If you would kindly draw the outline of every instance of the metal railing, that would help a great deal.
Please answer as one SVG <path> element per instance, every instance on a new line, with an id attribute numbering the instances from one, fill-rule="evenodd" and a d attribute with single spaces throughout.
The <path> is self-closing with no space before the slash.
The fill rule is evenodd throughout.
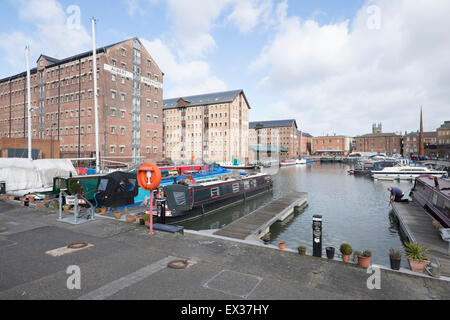
<path id="1" fill-rule="evenodd" d="M 79 219 L 85 219 L 89 221 L 91 221 L 95 220 L 95 208 L 93 204 L 86 198 L 83 195 L 79 194 L 75 194 L 74 207 L 73 214 L 74 212 L 73 224 L 78 224 L 79 223 Z M 63 221 L 62 210 L 63 212 L 62 206 L 63 208 L 63 197 L 67 197 L 71 196 L 66 193 L 67 189 L 61 189 L 59 195 L 59 214 L 58 221 Z M 79 209 L 79 199 L 81 199 L 85 201 L 85 203 L 89 205 L 89 207 L 86 212 L 80 214 Z"/>

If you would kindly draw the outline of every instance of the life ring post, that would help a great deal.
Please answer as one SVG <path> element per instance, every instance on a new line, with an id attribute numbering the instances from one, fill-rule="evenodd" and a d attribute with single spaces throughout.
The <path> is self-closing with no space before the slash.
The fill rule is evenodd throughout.
<path id="1" fill-rule="evenodd" d="M 150 192 L 150 205 L 149 203 L 150 214 L 149 212 L 150 219 L 149 224 L 150 222 L 149 234 L 153 235 L 153 190 L 157 189 L 161 182 L 161 172 L 160 168 L 156 165 L 152 163 L 144 163 L 139 167 L 137 174 L 137 180 L 140 187 L 145 190 Z"/>

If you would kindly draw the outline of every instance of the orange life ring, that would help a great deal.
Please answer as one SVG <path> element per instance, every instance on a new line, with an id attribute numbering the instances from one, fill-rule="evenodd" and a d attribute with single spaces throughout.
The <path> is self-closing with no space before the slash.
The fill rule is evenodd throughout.
<path id="1" fill-rule="evenodd" d="M 143 163 L 138 170 L 137 175 L 137 180 L 141 188 L 147 191 L 151 191 L 155 189 L 160 185 L 161 181 L 161 172 L 159 168 L 159 167 L 152 163 Z"/>

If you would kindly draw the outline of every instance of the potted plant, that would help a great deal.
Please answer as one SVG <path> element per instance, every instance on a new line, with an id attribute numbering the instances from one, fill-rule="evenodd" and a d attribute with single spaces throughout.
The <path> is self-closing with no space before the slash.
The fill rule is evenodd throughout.
<path id="1" fill-rule="evenodd" d="M 71 206 L 72 205 L 64 204 L 63 207 L 64 212 L 65 211 L 69 211 Z"/>
<path id="2" fill-rule="evenodd" d="M 333 247 L 326 247 L 326 254 L 328 259 L 333 259 L 334 257 L 335 252 L 335 248 Z"/>
<path id="3" fill-rule="evenodd" d="M 307 248 L 306 245 L 301 245 L 297 247 L 298 253 L 301 255 L 305 255 L 306 253 Z"/>
<path id="4" fill-rule="evenodd" d="M 148 214 L 144 214 L 146 215 L 143 215 L 142 219 L 143 219 L 145 226 L 149 226 L 150 215 Z"/>
<path id="5" fill-rule="evenodd" d="M 368 268 L 370 265 L 370 261 L 372 257 L 372 253 L 370 250 L 366 250 L 362 252 L 360 251 L 355 251 L 353 255 L 355 263 L 357 259 L 358 264 L 362 267 L 364 268 Z"/>
<path id="6" fill-rule="evenodd" d="M 348 263 L 351 255 L 353 251 L 351 246 L 349 244 L 345 243 L 342 243 L 340 247 L 340 251 L 342 255 L 342 260 L 346 263 Z"/>
<path id="7" fill-rule="evenodd" d="M 120 219 L 122 215 L 122 212 L 118 211 L 119 212 L 114 213 L 114 217 L 117 219 Z"/>
<path id="8" fill-rule="evenodd" d="M 423 273 L 430 262 L 428 259 L 429 249 L 419 244 L 420 243 L 407 242 L 404 246 L 405 253 L 410 265 L 411 271 L 416 272 Z"/>
<path id="9" fill-rule="evenodd" d="M 285 248 L 285 242 L 283 241 L 279 241 L 278 244 L 280 249 L 284 250 Z"/>
<path id="10" fill-rule="evenodd" d="M 401 257 L 401 252 L 392 248 L 391 248 L 389 253 L 391 269 L 395 270 L 399 270 L 400 269 Z"/>

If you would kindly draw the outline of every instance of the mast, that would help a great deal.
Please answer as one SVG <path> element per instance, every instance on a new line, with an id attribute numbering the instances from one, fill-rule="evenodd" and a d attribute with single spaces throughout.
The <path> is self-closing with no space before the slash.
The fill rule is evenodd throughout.
<path id="1" fill-rule="evenodd" d="M 25 50 L 26 58 L 27 79 L 27 86 L 28 112 L 28 159 L 32 160 L 32 138 L 31 133 L 32 135 L 31 122 L 31 101 L 30 70 L 30 65 L 29 60 L 30 50 L 29 46 L 26 46 Z"/>
<path id="2" fill-rule="evenodd" d="M 92 18 L 91 23 L 92 21 L 92 34 L 93 56 L 93 67 L 94 89 L 94 103 L 95 125 L 95 133 L 96 155 L 96 172 L 100 174 L 99 155 L 99 138 L 98 125 L 99 121 L 98 116 L 98 105 L 97 82 L 97 67 L 96 48 L 95 25 L 95 18 Z"/>

